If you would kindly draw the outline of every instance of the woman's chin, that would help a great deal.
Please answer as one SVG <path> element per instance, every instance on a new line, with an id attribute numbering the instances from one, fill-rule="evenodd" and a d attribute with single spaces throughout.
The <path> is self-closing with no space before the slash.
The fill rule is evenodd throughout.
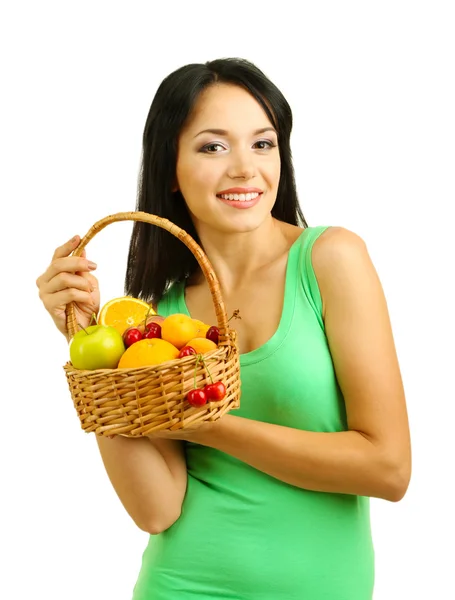
<path id="1" fill-rule="evenodd" d="M 223 210 L 207 211 L 199 216 L 193 214 L 193 220 L 197 231 L 204 236 L 204 231 L 211 232 L 215 231 L 223 235 L 232 235 L 252 232 L 263 226 L 268 221 L 272 219 L 271 211 L 272 207 L 262 207 L 264 210 L 258 210 L 259 206 L 257 205 L 251 209 L 237 210 L 231 208 L 227 210 Z"/>
<path id="2" fill-rule="evenodd" d="M 228 220 L 224 220 L 223 222 L 213 223 L 212 227 L 222 233 L 230 235 L 240 234 L 252 232 L 262 227 L 267 220 L 272 217 L 270 214 L 265 217 L 263 215 L 259 216 L 258 215 L 244 216 L 240 218 Z"/>

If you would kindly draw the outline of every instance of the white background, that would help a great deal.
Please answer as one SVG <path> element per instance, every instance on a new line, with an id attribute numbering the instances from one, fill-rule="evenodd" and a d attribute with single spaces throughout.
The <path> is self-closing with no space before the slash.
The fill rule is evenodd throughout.
<path id="1" fill-rule="evenodd" d="M 47 266 L 55 247 L 112 212 L 134 210 L 143 125 L 156 88 L 167 73 L 184 64 L 237 55 L 253 61 L 279 86 L 293 107 L 295 122 L 292 143 L 300 202 L 309 225 L 342 225 L 364 238 L 386 291 L 406 391 L 413 441 L 413 476 L 407 495 L 399 504 L 372 499 L 372 519 L 376 553 L 376 600 L 399 600 L 420 597 L 442 600 L 455 598 L 453 574 L 454 504 L 450 492 L 453 475 L 454 369 L 454 273 L 453 228 L 449 213 L 455 198 L 455 95 L 454 90 L 455 22 L 450 1 L 266 2 L 92 2 L 14 2 L 0 12 L 1 76 L 1 285 L 2 349 L 0 391 L 1 423 L 1 598 L 15 600 L 38 597 L 50 600 L 94 599 L 129 600 L 148 537 L 127 516 L 108 481 L 92 435 L 83 434 L 72 405 L 62 367 L 67 360 L 68 348 L 39 301 L 34 280 Z M 98 235 L 88 247 L 88 257 L 97 262 L 103 302 L 122 293 L 130 224 L 117 222 Z"/>

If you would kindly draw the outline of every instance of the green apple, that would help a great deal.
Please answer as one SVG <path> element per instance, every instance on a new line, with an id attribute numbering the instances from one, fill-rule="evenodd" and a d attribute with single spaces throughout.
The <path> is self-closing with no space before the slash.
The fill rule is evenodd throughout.
<path id="1" fill-rule="evenodd" d="M 109 369 L 117 367 L 120 358 L 125 351 L 125 347 L 122 336 L 113 326 L 93 325 L 79 331 L 72 338 L 69 349 L 71 363 L 76 369 L 87 370 L 91 370 L 108 368 Z"/>

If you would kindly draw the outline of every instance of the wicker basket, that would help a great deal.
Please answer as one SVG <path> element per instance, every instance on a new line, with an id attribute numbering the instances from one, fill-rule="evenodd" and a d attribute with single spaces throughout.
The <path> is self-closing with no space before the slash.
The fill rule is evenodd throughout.
<path id="1" fill-rule="evenodd" d="M 72 256 L 80 256 L 87 243 L 102 229 L 113 222 L 129 220 L 146 222 L 165 229 L 184 243 L 195 256 L 208 282 L 216 312 L 217 322 L 220 332 L 218 349 L 204 354 L 204 364 L 194 355 L 166 362 L 156 366 L 136 368 L 85 370 L 76 370 L 69 361 L 64 367 L 72 398 L 83 430 L 105 436 L 120 435 L 135 437 L 147 435 L 157 431 L 172 431 L 197 426 L 206 421 L 215 421 L 227 412 L 240 406 L 240 378 L 239 355 L 236 332 L 230 328 L 217 277 L 206 255 L 192 237 L 169 220 L 143 212 L 127 212 L 111 215 L 95 223 L 74 251 Z M 226 388 L 226 396 L 221 401 L 211 402 L 200 408 L 191 407 L 185 397 L 189 390 L 194 388 L 195 377 L 197 387 L 202 387 L 208 383 L 222 381 Z M 66 311 L 68 331 L 71 339 L 78 329 L 74 305 L 70 302 Z"/>

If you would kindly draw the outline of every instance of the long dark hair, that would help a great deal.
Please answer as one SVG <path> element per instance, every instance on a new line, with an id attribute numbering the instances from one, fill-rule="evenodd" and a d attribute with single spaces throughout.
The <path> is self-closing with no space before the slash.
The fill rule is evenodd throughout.
<path id="1" fill-rule="evenodd" d="M 272 210 L 272 216 L 281 221 L 304 227 L 308 226 L 298 203 L 290 145 L 290 137 L 292 126 L 292 110 L 280 90 L 253 64 L 243 59 L 229 58 L 215 60 L 201 64 L 190 64 L 179 68 L 164 79 L 158 89 L 149 110 L 143 134 L 143 144 L 136 210 L 142 211 L 166 218 L 182 228 L 200 243 L 192 220 L 181 193 L 172 191 L 176 176 L 176 166 L 179 135 L 201 92 L 210 85 L 219 82 L 233 84 L 243 87 L 257 100 L 278 132 L 278 141 L 281 164 L 280 178 L 276 201 Z M 125 293 L 156 304 L 171 284 L 189 278 L 199 267 L 197 261 L 184 244 L 168 232 L 158 227 L 140 222 L 135 222 L 130 243 L 125 284 Z"/>

